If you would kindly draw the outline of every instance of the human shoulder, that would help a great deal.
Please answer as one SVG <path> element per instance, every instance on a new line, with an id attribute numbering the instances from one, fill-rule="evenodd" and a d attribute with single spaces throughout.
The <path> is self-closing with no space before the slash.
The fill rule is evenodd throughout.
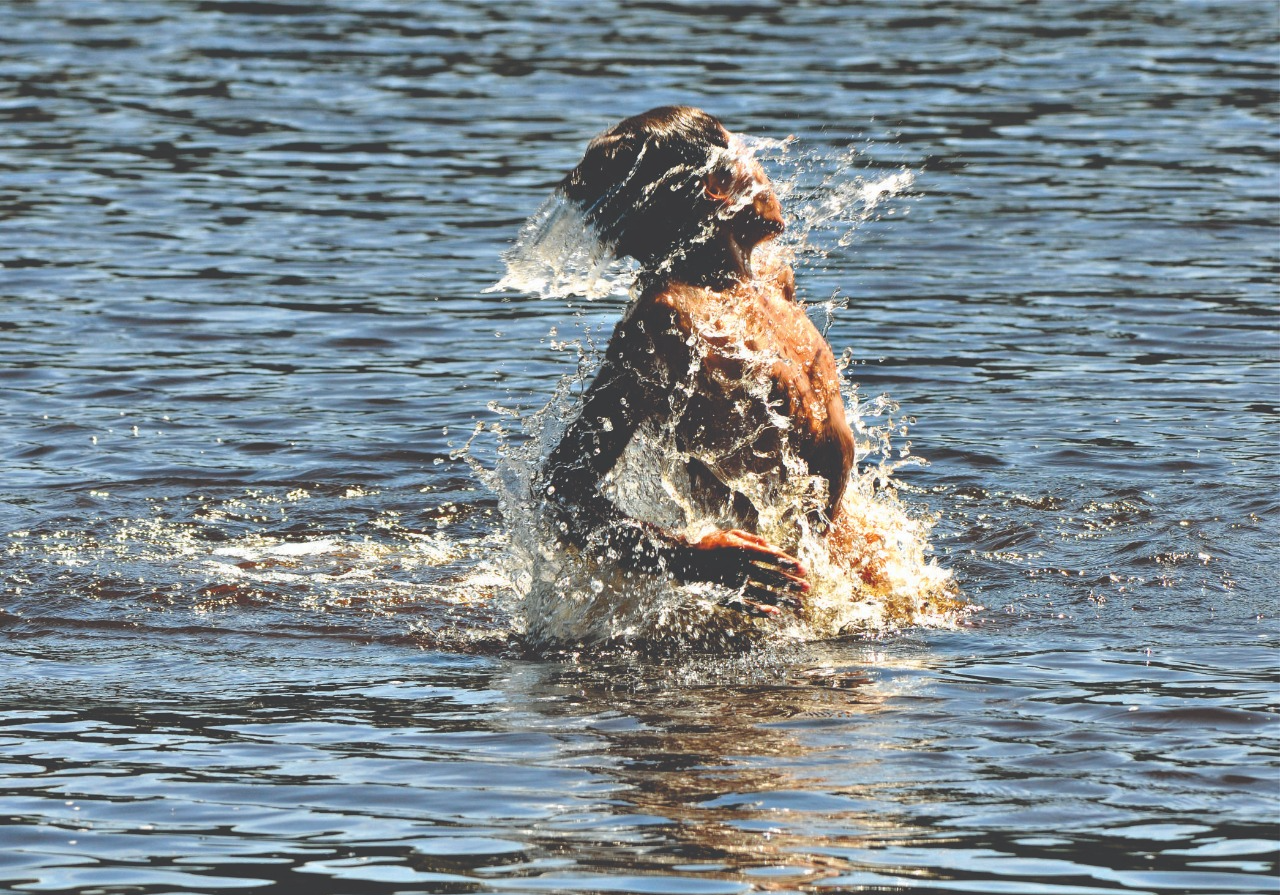
<path id="1" fill-rule="evenodd" d="M 663 361 L 674 361 L 681 355 L 690 326 L 687 299 L 682 285 L 666 283 L 646 289 L 634 299 L 615 330 L 608 354 L 617 358 L 659 355 Z"/>
<path id="2" fill-rule="evenodd" d="M 679 282 L 668 281 L 649 288 L 638 299 L 632 317 L 650 332 L 655 339 L 664 334 L 683 340 L 694 326 L 694 321 L 700 318 L 707 303 L 707 290 L 701 287 Z"/>
<path id="3" fill-rule="evenodd" d="M 668 281 L 647 289 L 641 297 L 642 308 L 646 305 L 652 310 L 680 315 L 686 312 L 690 305 L 696 303 L 706 290 L 702 288 L 681 282 Z"/>

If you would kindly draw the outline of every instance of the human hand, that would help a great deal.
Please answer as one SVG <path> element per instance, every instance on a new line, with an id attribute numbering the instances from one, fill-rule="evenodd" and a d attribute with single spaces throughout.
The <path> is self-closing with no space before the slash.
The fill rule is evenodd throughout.
<path id="1" fill-rule="evenodd" d="M 801 608 L 800 595 L 808 592 L 812 587 L 806 579 L 807 571 L 799 560 L 774 546 L 758 535 L 737 529 L 715 531 L 692 543 L 682 541 L 677 547 L 670 568 L 679 579 L 686 581 L 707 581 L 738 589 L 741 597 L 727 605 L 739 607 L 752 614 L 770 616 L 779 614 L 781 606 L 793 609 Z"/>

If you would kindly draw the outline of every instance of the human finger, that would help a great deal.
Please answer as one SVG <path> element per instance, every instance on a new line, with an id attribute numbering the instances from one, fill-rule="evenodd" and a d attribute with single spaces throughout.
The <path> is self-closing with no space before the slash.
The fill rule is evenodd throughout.
<path id="1" fill-rule="evenodd" d="M 741 595 L 737 595 L 721 604 L 727 607 L 743 612 L 751 616 L 761 618 L 774 618 L 781 614 L 781 610 L 770 602 L 751 599 Z"/>
<path id="2" fill-rule="evenodd" d="M 739 529 L 717 531 L 702 539 L 698 545 L 701 549 L 714 552 L 725 551 L 736 553 L 752 561 L 763 562 L 791 571 L 803 576 L 807 574 L 807 569 L 797 558 L 774 546 L 766 539 L 758 535 Z"/>
<path id="3" fill-rule="evenodd" d="M 756 585 L 749 585 L 743 590 L 742 600 L 769 607 L 774 610 L 770 615 L 776 615 L 780 607 L 796 611 L 802 610 L 802 604 L 799 598 L 793 595 L 782 593 Z"/>
<path id="4" fill-rule="evenodd" d="M 807 567 L 797 558 L 780 549 L 766 543 L 765 545 L 756 547 L 745 547 L 739 548 L 744 556 L 752 562 L 783 570 L 800 577 L 807 577 Z"/>
<path id="5" fill-rule="evenodd" d="M 724 536 L 727 541 L 732 543 L 736 542 L 736 545 L 747 545 L 765 547 L 771 547 L 768 541 L 761 536 L 741 529 L 734 529 L 724 532 Z"/>
<path id="6" fill-rule="evenodd" d="M 756 563 L 749 563 L 745 570 L 746 580 L 767 587 L 782 589 L 794 593 L 808 593 L 811 589 L 811 584 L 803 577 L 784 570 Z"/>
<path id="7" fill-rule="evenodd" d="M 795 557 L 776 547 L 762 537 L 740 530 L 732 530 L 723 533 L 719 540 L 719 547 L 735 550 L 755 560 L 766 559 L 773 564 L 797 570 L 804 574 L 803 564 Z"/>

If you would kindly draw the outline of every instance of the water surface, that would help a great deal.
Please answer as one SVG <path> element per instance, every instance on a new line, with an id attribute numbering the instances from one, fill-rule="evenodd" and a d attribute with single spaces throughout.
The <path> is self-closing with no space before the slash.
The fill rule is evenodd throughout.
<path id="1" fill-rule="evenodd" d="M 318 892 L 619 891 L 692 895 L 757 891 L 1256 892 L 1277 886 L 1277 405 L 1277 21 L 1270 3 L 462 3 L 44 1 L 0 4 L 0 530 L 5 533 L 0 602 L 0 885 L 19 891 L 182 892 L 283 887 Z M 502 273 L 499 255 L 592 135 L 623 116 L 666 102 L 693 102 L 752 136 L 785 137 L 824 159 L 855 148 L 854 170 L 870 178 L 907 167 L 919 192 L 859 227 L 844 247 L 833 230 L 797 277 L 837 352 L 853 350 L 849 378 L 863 400 L 887 392 L 914 421 L 905 440 L 930 465 L 899 472 L 900 496 L 937 520 L 932 544 L 978 611 L 963 628 L 798 646 L 748 658 L 522 655 L 509 613 L 494 603 L 505 531 L 494 497 L 458 452 L 478 423 L 510 425 L 496 407 L 537 409 L 577 364 L 576 336 L 607 333 L 620 299 L 575 304 L 483 292 Z M 492 468 L 500 439 L 485 430 L 470 455 Z"/>

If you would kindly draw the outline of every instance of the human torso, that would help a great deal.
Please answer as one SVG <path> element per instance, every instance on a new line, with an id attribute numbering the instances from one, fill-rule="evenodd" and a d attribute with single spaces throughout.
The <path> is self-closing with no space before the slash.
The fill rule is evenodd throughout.
<path id="1" fill-rule="evenodd" d="M 795 512 L 814 520 L 832 520 L 854 461 L 853 437 L 846 420 L 837 365 L 828 344 L 794 298 L 794 279 L 789 267 L 783 266 L 724 291 L 672 283 L 647 299 L 666 312 L 679 339 L 687 349 L 673 393 L 668 430 L 687 461 L 692 488 L 723 501 L 726 520 L 752 527 L 752 516 L 782 500 Z"/>

